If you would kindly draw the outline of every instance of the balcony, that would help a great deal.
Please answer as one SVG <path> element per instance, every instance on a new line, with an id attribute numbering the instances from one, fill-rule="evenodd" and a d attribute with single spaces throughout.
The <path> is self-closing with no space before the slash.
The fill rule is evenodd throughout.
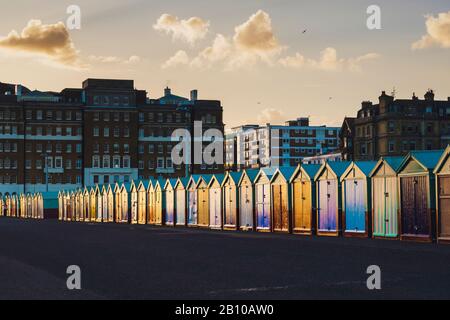
<path id="1" fill-rule="evenodd" d="M 175 173 L 175 169 L 173 168 L 157 168 L 156 171 L 157 174 L 171 174 Z"/>

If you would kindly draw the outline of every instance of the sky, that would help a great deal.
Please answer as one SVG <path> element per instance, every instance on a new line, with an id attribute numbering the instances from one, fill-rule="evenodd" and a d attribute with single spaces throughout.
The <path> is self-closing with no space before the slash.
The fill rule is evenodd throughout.
<path id="1" fill-rule="evenodd" d="M 174 93 L 188 97 L 191 89 L 199 89 L 199 99 L 221 99 L 224 109 L 224 121 L 228 128 L 249 123 L 280 123 L 295 118 L 309 116 L 313 125 L 341 126 L 344 116 L 355 116 L 362 101 L 368 100 L 376 102 L 383 89 L 389 94 L 395 89 L 397 98 L 411 98 L 414 91 L 420 98 L 430 88 L 435 90 L 437 99 L 446 100 L 450 95 L 450 2 L 446 0 L 371 0 L 313 1 L 291 0 L 231 0 L 225 1 L 207 0 L 132 0 L 128 1 L 110 0 L 40 0 L 38 5 L 32 0 L 17 0 L 3 3 L 0 13 L 0 82 L 23 84 L 31 89 L 59 91 L 66 87 L 79 87 L 85 78 L 103 78 L 134 79 L 136 88 L 147 90 L 152 98 L 162 97 L 164 87 L 169 85 Z M 370 30 L 367 26 L 368 15 L 367 8 L 376 4 L 380 9 L 381 29 Z M 81 29 L 70 29 L 67 10 L 70 5 L 77 5 L 81 13 Z"/>

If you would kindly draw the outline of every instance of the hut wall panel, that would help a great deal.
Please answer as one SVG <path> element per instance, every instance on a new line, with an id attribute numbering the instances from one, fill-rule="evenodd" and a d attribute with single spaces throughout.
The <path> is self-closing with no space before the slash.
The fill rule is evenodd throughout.
<path id="1" fill-rule="evenodd" d="M 174 191 L 172 190 L 167 190 L 165 193 L 166 201 L 165 220 L 165 224 L 168 225 L 174 225 L 174 214 L 175 208 L 174 204 L 175 198 Z"/>
<path id="2" fill-rule="evenodd" d="M 147 202 L 146 204 L 147 192 L 145 191 L 139 191 L 138 194 L 138 223 L 142 225 L 146 224 L 147 219 L 146 214 L 146 210 Z"/>
<path id="3" fill-rule="evenodd" d="M 272 186 L 273 202 L 273 222 L 275 231 L 285 232 L 289 232 L 289 223 L 288 200 L 289 202 L 288 195 L 288 188 L 286 184 Z"/>
<path id="4" fill-rule="evenodd" d="M 270 185 L 264 183 L 262 184 L 256 184 L 255 189 L 256 187 L 256 203 L 257 213 L 256 211 L 257 217 L 257 229 L 262 230 L 270 230 L 271 223 L 270 210 L 270 202 L 271 198 L 270 193 Z"/>
<path id="5" fill-rule="evenodd" d="M 402 233 L 405 235 L 419 235 L 426 236 L 430 234 L 430 221 L 428 213 L 427 188 L 427 178 L 424 176 L 418 176 L 414 177 L 404 177 L 400 178 L 402 199 L 401 198 L 402 208 Z"/>
<path id="6" fill-rule="evenodd" d="M 137 224 L 138 222 L 138 195 L 137 191 L 132 191 L 131 194 L 131 201 L 130 205 L 131 217 L 131 223 L 133 224 Z"/>
<path id="7" fill-rule="evenodd" d="M 239 194 L 240 200 L 239 199 L 240 208 L 239 212 L 240 214 L 240 224 L 241 228 L 247 228 L 245 229 L 253 228 L 254 224 L 253 219 L 254 214 L 253 193 L 252 187 L 250 183 L 240 186 L 240 190 Z"/>
<path id="8" fill-rule="evenodd" d="M 231 185 L 225 185 L 223 189 L 224 191 L 224 225 L 225 227 L 234 228 L 237 226 L 237 199 L 236 186 L 229 184 Z"/>
<path id="9" fill-rule="evenodd" d="M 319 231 L 328 232 L 337 232 L 337 216 L 338 212 L 337 203 L 337 182 L 333 180 L 319 180 L 319 206 L 318 210 L 319 214 L 318 224 Z"/>
<path id="10" fill-rule="evenodd" d="M 208 191 L 206 188 L 202 188 L 198 190 L 198 226 L 204 227 L 208 227 L 209 225 L 209 202 L 208 197 L 209 199 Z"/>
<path id="11" fill-rule="evenodd" d="M 183 189 L 178 189 L 180 190 L 176 190 L 176 224 L 182 226 L 186 224 L 186 191 Z"/>
<path id="12" fill-rule="evenodd" d="M 221 228 L 222 226 L 222 208 L 221 193 L 221 189 L 216 187 L 209 189 L 209 205 L 210 223 L 210 227 L 213 228 Z"/>
<path id="13" fill-rule="evenodd" d="M 443 177 L 439 177 L 438 182 L 439 180 L 439 237 L 444 238 L 450 238 L 450 176 Z"/>
<path id="14" fill-rule="evenodd" d="M 197 190 L 190 189 L 189 191 L 188 189 L 188 222 L 187 220 L 188 225 L 193 226 L 197 225 L 198 223 L 198 195 Z"/>
<path id="15" fill-rule="evenodd" d="M 351 179 L 345 181 L 345 206 L 346 228 L 346 232 L 366 232 L 366 212 L 365 193 L 366 193 L 364 180 L 360 179 L 355 180 Z"/>

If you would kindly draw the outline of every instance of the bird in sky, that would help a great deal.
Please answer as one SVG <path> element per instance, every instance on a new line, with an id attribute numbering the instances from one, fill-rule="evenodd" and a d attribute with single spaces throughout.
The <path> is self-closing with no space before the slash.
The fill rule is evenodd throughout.
<path id="1" fill-rule="evenodd" d="M 307 29 L 304 29 L 302 32 L 302 34 L 305 34 L 307 31 Z"/>

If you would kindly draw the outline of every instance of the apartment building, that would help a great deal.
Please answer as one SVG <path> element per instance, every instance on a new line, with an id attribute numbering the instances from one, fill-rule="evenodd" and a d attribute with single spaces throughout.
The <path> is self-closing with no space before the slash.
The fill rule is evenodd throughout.
<path id="1" fill-rule="evenodd" d="M 248 168 L 256 168 L 268 166 L 297 166 L 306 157 L 310 157 L 330 153 L 339 149 L 339 136 L 340 128 L 323 126 L 310 126 L 309 118 L 299 118 L 295 120 L 286 122 L 285 125 L 274 125 L 268 124 L 264 126 L 248 125 L 234 128 L 227 132 L 225 144 L 226 164 L 226 169 L 233 170 L 242 170 Z"/>
<path id="2" fill-rule="evenodd" d="M 388 95 L 383 91 L 377 104 L 367 101 L 363 102 L 355 120 L 344 122 L 342 137 L 347 139 L 340 144 L 347 146 L 344 153 L 344 158 L 356 160 L 375 160 L 387 156 L 403 156 L 413 150 L 432 150 L 444 148 L 450 143 L 450 98 L 441 101 L 435 100 L 435 94 L 432 90 L 428 90 L 423 99 L 419 99 L 414 93 L 412 99 L 397 99 L 393 96 Z M 353 142 L 348 144 L 349 140 Z"/>
<path id="3" fill-rule="evenodd" d="M 174 95 L 167 87 L 162 98 L 148 99 L 146 91 L 134 89 L 134 80 L 87 79 L 80 88 L 67 88 L 59 92 L 32 91 L 23 86 L 0 83 L 0 192 L 30 192 L 76 188 L 85 185 L 102 184 L 160 177 L 174 177 L 183 176 L 188 173 L 213 173 L 223 171 L 223 165 L 217 164 L 173 165 L 171 157 L 171 150 L 179 141 L 171 137 L 174 130 L 181 128 L 193 133 L 194 121 L 201 121 L 203 132 L 213 128 L 223 132 L 224 128 L 222 117 L 223 111 L 220 101 L 212 100 L 198 100 L 198 91 L 192 90 L 190 99 Z M 190 150 L 192 156 L 195 150 Z"/>

